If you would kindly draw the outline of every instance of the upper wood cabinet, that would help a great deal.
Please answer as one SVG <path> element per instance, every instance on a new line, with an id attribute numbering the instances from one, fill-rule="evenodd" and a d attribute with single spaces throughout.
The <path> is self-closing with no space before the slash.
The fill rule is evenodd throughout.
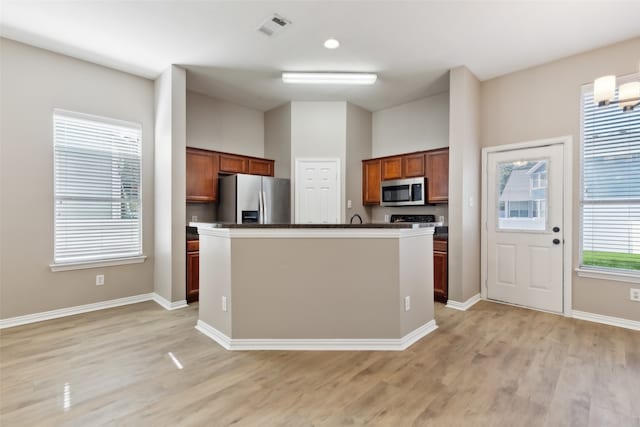
<path id="1" fill-rule="evenodd" d="M 226 153 L 217 152 L 187 147 L 186 153 L 186 171 L 187 185 L 186 198 L 188 202 L 217 202 L 218 180 L 218 174 L 248 173 L 256 175 L 273 176 L 275 164 L 274 160 L 257 158 Z"/>
<path id="2" fill-rule="evenodd" d="M 186 155 L 186 197 L 187 201 L 200 202 L 211 202 L 217 200 L 218 155 L 209 151 L 187 148 Z"/>
<path id="3" fill-rule="evenodd" d="M 249 173 L 254 175 L 273 176 L 274 174 L 274 160 L 261 159 L 249 158 Z"/>
<path id="4" fill-rule="evenodd" d="M 408 178 L 413 177 L 420 177 L 425 176 L 425 155 L 422 153 L 415 154 L 406 155 L 402 157 L 403 163 L 404 177 Z"/>
<path id="5" fill-rule="evenodd" d="M 403 177 L 403 158 L 399 156 L 395 157 L 385 158 L 381 160 L 382 180 L 386 180 L 399 179 Z"/>
<path id="6" fill-rule="evenodd" d="M 219 153 L 219 171 L 222 173 L 249 173 L 249 158 L 242 156 L 223 153 Z"/>
<path id="7" fill-rule="evenodd" d="M 448 203 L 449 148 L 429 151 L 419 152 L 374 159 L 363 160 L 363 204 L 370 205 L 376 205 L 380 203 L 380 182 L 386 180 L 417 177 L 427 177 L 427 203 Z"/>
<path id="8" fill-rule="evenodd" d="M 428 203 L 439 203 L 448 202 L 448 188 L 449 166 L 449 149 L 447 149 L 434 151 L 426 153 L 426 171 L 428 191 Z"/>
<path id="9" fill-rule="evenodd" d="M 364 205 L 379 205 L 380 201 L 381 166 L 381 160 L 367 160 L 363 162 L 363 168 L 362 172 L 363 182 L 362 196 Z"/>

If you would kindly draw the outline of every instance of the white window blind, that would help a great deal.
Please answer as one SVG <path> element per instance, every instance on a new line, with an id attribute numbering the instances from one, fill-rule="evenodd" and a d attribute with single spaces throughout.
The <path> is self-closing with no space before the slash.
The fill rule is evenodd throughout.
<path id="1" fill-rule="evenodd" d="M 593 103 L 593 87 L 586 87 L 583 93 L 583 121 L 582 125 L 583 163 L 581 214 L 582 218 L 582 236 L 581 267 L 596 269 L 611 269 L 640 274 L 640 110 L 625 112 L 617 105 L 599 107 Z"/>
<path id="2" fill-rule="evenodd" d="M 53 117 L 54 127 L 55 235 L 54 260 L 56 264 L 88 262 L 130 257 L 142 255 L 141 176 L 141 128 L 138 124 L 119 121 L 60 110 L 56 110 Z"/>

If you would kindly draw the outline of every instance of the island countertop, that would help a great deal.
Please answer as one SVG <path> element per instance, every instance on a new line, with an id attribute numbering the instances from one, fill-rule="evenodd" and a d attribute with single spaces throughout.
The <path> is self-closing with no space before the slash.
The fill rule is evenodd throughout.
<path id="1" fill-rule="evenodd" d="M 210 223 L 190 222 L 189 227 L 197 227 L 239 229 L 329 229 L 396 229 L 435 228 L 433 225 L 416 223 L 376 223 L 354 224 L 346 224 L 342 223 L 336 224 L 270 224 L 248 223 L 239 224 L 235 223 Z"/>

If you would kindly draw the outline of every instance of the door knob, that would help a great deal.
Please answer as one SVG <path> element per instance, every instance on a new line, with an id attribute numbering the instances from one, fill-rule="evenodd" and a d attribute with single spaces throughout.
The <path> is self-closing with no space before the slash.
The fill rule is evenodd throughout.
<path id="1" fill-rule="evenodd" d="M 560 244 L 560 239 L 556 239 L 558 238 L 554 239 L 553 240 L 553 244 L 557 245 Z"/>
<path id="2" fill-rule="evenodd" d="M 557 232 L 556 233 L 560 231 L 560 228 L 556 226 L 557 227 L 553 227 L 553 232 Z"/>

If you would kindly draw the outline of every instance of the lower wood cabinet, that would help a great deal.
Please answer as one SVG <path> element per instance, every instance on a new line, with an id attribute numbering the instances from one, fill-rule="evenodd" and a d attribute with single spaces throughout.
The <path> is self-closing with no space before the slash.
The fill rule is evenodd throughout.
<path id="1" fill-rule="evenodd" d="M 187 244 L 186 267 L 186 298 L 187 302 L 193 302 L 198 301 L 199 297 L 199 241 L 188 241 Z"/>
<path id="2" fill-rule="evenodd" d="M 434 240 L 434 248 L 433 252 L 434 258 L 434 300 L 441 302 L 446 303 L 448 298 L 448 264 L 447 241 L 438 240 Z"/>

